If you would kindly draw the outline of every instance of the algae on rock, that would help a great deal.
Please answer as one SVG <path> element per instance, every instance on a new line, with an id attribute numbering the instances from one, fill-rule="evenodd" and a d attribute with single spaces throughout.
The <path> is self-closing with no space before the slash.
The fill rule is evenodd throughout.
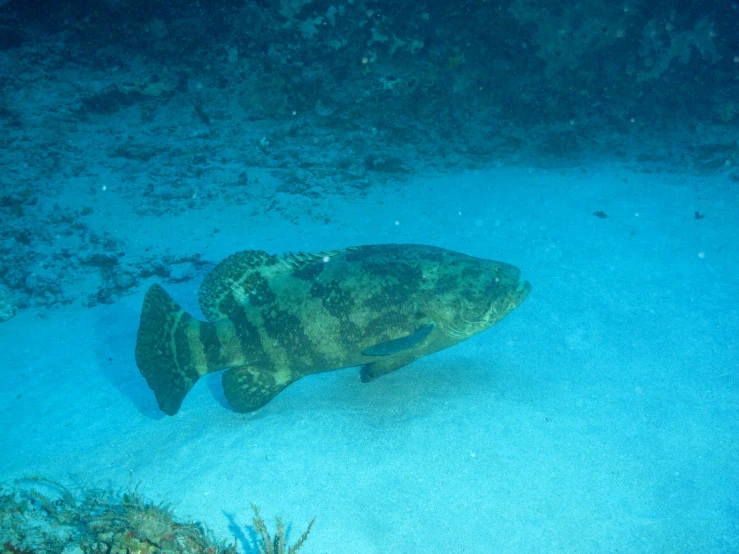
<path id="1" fill-rule="evenodd" d="M 211 532 L 202 524 L 178 521 L 168 505 L 149 502 L 134 488 L 121 495 L 105 489 L 90 489 L 74 493 L 59 483 L 41 478 L 31 478 L 17 482 L 14 487 L 0 486 L 0 554 L 52 553 L 57 554 L 147 554 L 156 552 L 164 554 L 236 554 L 236 548 L 217 541 Z"/>

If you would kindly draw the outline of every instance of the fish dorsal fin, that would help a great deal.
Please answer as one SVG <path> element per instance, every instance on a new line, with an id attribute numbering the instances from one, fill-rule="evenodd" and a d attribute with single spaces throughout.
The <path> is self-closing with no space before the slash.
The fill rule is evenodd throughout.
<path id="1" fill-rule="evenodd" d="M 210 321 L 215 321 L 229 317 L 233 309 L 246 303 L 264 301 L 270 293 L 267 283 L 277 277 L 299 271 L 312 264 L 324 261 L 347 252 L 356 250 L 362 247 L 352 247 L 345 249 L 314 253 L 294 252 L 287 253 L 282 256 L 272 255 L 260 250 L 243 251 L 230 256 L 218 264 L 204 280 L 199 290 L 199 304 L 204 316 Z"/>
<path id="2" fill-rule="evenodd" d="M 322 252 L 316 253 L 294 252 L 289 252 L 282 255 L 283 256 L 284 261 L 294 268 L 298 269 L 306 265 L 320 261 L 324 261 L 324 258 L 331 257 L 337 253 L 335 252 Z"/>
<path id="3" fill-rule="evenodd" d="M 230 256 L 221 262 L 206 276 L 199 290 L 199 302 L 202 313 L 210 321 L 216 321 L 228 317 L 235 307 L 243 305 L 251 297 L 266 292 L 265 286 L 268 281 L 279 275 L 291 272 L 293 267 L 282 257 L 269 254 L 260 250 L 251 250 L 237 253 Z"/>
<path id="4" fill-rule="evenodd" d="M 295 269 L 298 270 L 310 264 L 318 262 L 325 262 L 334 257 L 353 251 L 361 249 L 363 247 L 348 247 L 350 248 L 319 252 L 315 253 L 295 252 L 289 252 L 282 255 L 285 262 Z"/>

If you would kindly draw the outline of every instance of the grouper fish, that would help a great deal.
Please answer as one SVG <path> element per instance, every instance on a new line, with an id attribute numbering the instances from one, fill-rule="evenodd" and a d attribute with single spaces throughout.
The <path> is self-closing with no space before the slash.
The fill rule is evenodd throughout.
<path id="1" fill-rule="evenodd" d="M 307 375 L 361 365 L 361 380 L 367 382 L 406 366 L 420 357 L 448 348 L 498 323 L 526 299 L 532 285 L 519 279 L 520 270 L 513 265 L 474 257 L 433 246 L 406 244 L 386 244 L 353 247 L 329 252 L 274 255 L 256 249 L 233 254 L 216 266 L 205 278 L 199 292 L 199 305 L 207 321 L 200 321 L 184 311 L 157 283 L 151 286 L 145 296 L 137 339 L 136 362 L 164 413 L 174 415 L 197 380 L 208 373 L 224 370 L 222 382 L 226 399 L 238 412 L 250 412 L 261 408 L 290 384 Z"/>

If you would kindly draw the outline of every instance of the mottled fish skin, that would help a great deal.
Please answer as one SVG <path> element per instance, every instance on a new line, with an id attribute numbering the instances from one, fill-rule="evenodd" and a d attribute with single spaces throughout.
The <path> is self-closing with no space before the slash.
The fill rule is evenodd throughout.
<path id="1" fill-rule="evenodd" d="M 246 412 L 260 408 L 291 383 L 308 374 L 362 365 L 361 377 L 366 382 L 397 369 L 417 359 L 460 342 L 500 321 L 526 298 L 531 288 L 528 282 L 519 282 L 520 271 L 514 266 L 425 245 L 388 244 L 363 246 L 316 254 L 270 255 L 259 250 L 237 253 L 223 261 L 204 280 L 199 297 L 201 308 L 209 322 L 200 322 L 184 312 L 157 284 L 146 294 L 136 350 L 137 363 L 165 413 L 175 414 L 188 391 L 201 375 L 229 368 L 223 375 L 224 393 L 236 410 Z"/>

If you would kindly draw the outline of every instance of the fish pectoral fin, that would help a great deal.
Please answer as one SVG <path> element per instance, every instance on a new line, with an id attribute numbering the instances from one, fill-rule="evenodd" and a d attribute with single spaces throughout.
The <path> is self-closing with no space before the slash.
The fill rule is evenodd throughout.
<path id="1" fill-rule="evenodd" d="M 223 373 L 222 381 L 225 397 L 234 409 L 239 412 L 249 412 L 257 410 L 265 405 L 290 384 L 298 379 L 291 372 L 266 369 L 249 366 L 243 366 L 229 369 Z"/>
<path id="2" fill-rule="evenodd" d="M 362 382 L 369 382 L 403 367 L 411 363 L 417 359 L 417 356 L 405 356 L 401 357 L 395 357 L 387 358 L 366 364 L 360 368 L 360 377 Z"/>
<path id="3" fill-rule="evenodd" d="M 412 334 L 396 339 L 377 344 L 368 348 L 360 353 L 366 356 L 391 356 L 411 349 L 416 346 L 428 336 L 434 328 L 434 324 L 426 324 Z"/>

